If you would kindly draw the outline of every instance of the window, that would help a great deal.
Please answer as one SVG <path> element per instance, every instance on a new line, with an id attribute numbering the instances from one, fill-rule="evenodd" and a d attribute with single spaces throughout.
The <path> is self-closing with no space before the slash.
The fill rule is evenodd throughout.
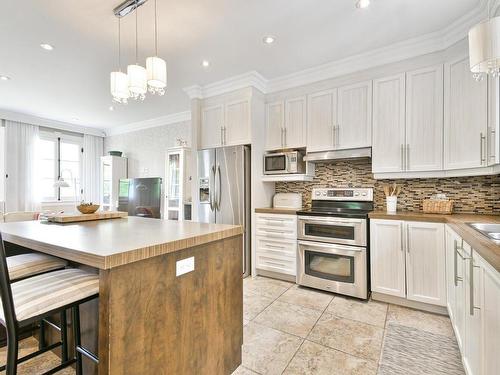
<path id="1" fill-rule="evenodd" d="M 41 198 L 43 202 L 64 201 L 73 201 L 80 196 L 81 186 L 81 163 L 83 150 L 82 145 L 83 141 L 81 137 L 72 136 L 54 132 L 40 132 L 39 141 L 37 149 L 39 168 L 38 172 Z M 70 187 L 55 187 L 54 184 L 61 177 Z"/>

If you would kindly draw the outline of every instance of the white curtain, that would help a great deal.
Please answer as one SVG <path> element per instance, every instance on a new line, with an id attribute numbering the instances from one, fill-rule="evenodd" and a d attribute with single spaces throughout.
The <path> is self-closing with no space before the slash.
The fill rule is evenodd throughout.
<path id="1" fill-rule="evenodd" d="M 84 134 L 83 143 L 83 158 L 82 179 L 83 199 L 87 202 L 91 202 L 99 204 L 100 200 L 100 157 L 103 156 L 103 138 L 101 137 Z"/>
<path id="2" fill-rule="evenodd" d="M 6 180 L 5 187 L 6 205 L 6 212 L 19 211 L 37 211 L 41 209 L 41 205 L 37 188 L 38 180 L 36 174 L 37 170 L 37 161 L 36 152 L 39 130 L 38 126 L 5 120 L 5 136 L 6 142 L 5 165 Z"/>

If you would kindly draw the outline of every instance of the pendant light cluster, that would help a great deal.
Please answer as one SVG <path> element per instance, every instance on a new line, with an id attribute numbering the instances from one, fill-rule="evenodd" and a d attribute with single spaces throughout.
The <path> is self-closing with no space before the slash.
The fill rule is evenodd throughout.
<path id="1" fill-rule="evenodd" d="M 129 99 L 144 101 L 147 93 L 148 92 L 154 95 L 164 95 L 167 84 L 167 69 L 166 62 L 158 56 L 158 39 L 157 16 L 157 0 L 155 0 L 155 20 L 154 24 L 155 40 L 155 55 L 146 59 L 146 69 L 139 64 L 138 53 L 138 6 L 143 4 L 145 1 L 136 0 L 130 4 L 130 0 L 116 9 L 124 6 L 133 7 L 133 10 L 128 9 L 123 15 L 119 12 L 115 12 L 118 18 L 118 71 L 112 72 L 110 76 L 111 92 L 114 101 L 126 105 Z M 135 64 L 127 65 L 127 73 L 121 72 L 121 34 L 120 25 L 121 17 L 129 13 L 135 9 Z"/>
<path id="2" fill-rule="evenodd" d="M 488 0 L 488 19 L 476 25 L 470 30 L 468 35 L 469 43 L 469 52 L 470 68 L 474 78 L 480 82 L 486 75 L 490 75 L 494 77 L 500 76 L 500 17 L 490 17 L 490 3 Z"/>

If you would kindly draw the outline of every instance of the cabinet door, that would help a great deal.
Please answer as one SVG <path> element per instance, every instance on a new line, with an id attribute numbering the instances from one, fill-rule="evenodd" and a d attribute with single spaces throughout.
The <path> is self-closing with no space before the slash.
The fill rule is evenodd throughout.
<path id="1" fill-rule="evenodd" d="M 284 101 L 278 101 L 276 102 L 268 103 L 266 110 L 266 150 L 271 151 L 280 149 L 284 148 L 283 141 L 284 117 Z"/>
<path id="2" fill-rule="evenodd" d="M 223 121 L 224 117 L 223 109 L 223 105 L 216 105 L 202 108 L 201 113 L 201 120 L 200 137 L 199 144 L 201 149 L 205 149 L 209 148 L 220 147 L 222 144 L 222 130 L 224 125 Z"/>
<path id="3" fill-rule="evenodd" d="M 468 259 L 466 263 L 465 278 L 466 305 L 465 322 L 465 350 L 463 351 L 464 363 L 468 375 L 478 375 L 482 374 L 482 327 L 481 302 L 482 276 L 481 274 L 482 270 L 479 264 L 477 257 L 470 247 L 464 249 Z M 471 255 L 474 259 L 470 259 Z"/>
<path id="4" fill-rule="evenodd" d="M 308 95 L 308 107 L 307 114 L 308 118 L 307 125 L 307 152 L 324 151 L 332 150 L 334 147 L 335 127 L 337 119 L 337 90 L 336 89 Z"/>
<path id="5" fill-rule="evenodd" d="M 336 136 L 337 148 L 342 149 L 365 147 L 371 147 L 372 111 L 372 82 L 369 81 L 361 83 L 338 88 L 338 120 Z"/>
<path id="6" fill-rule="evenodd" d="M 456 301 L 456 313 L 454 319 L 454 323 L 457 342 L 463 354 L 465 347 L 465 316 L 466 312 L 465 287 L 464 281 L 466 264 L 465 263 L 462 247 L 463 247 L 463 241 L 461 238 L 456 253 L 457 273 L 456 271 L 457 279 L 455 291 Z"/>
<path id="7" fill-rule="evenodd" d="M 306 147 L 306 127 L 307 101 L 306 97 L 300 97 L 287 100 L 285 104 L 285 120 L 284 143 L 286 148 L 301 148 Z"/>
<path id="8" fill-rule="evenodd" d="M 484 375 L 490 375 L 497 374 L 500 367 L 500 278 L 500 274 L 489 265 L 482 261 L 483 265 L 482 295 L 483 343 L 482 341 L 483 362 L 483 366 L 482 370 Z"/>
<path id="9" fill-rule="evenodd" d="M 229 146 L 249 144 L 251 143 L 250 114 L 250 103 L 248 99 L 225 103 L 225 121 L 224 140 L 224 144 Z"/>
<path id="10" fill-rule="evenodd" d="M 486 165 L 487 151 L 486 137 L 487 133 L 487 80 L 478 82 L 473 78 L 469 68 L 469 62 L 467 58 L 445 64 L 445 112 L 444 141 L 444 170 L 480 167 Z"/>
<path id="11" fill-rule="evenodd" d="M 443 146 L 443 65 L 433 66 L 406 73 L 406 161 L 405 169 L 408 171 L 424 171 L 441 170 L 443 166 L 442 158 Z"/>
<path id="12" fill-rule="evenodd" d="M 403 148 L 405 141 L 405 73 L 379 79 L 373 81 L 373 106 L 372 169 L 374 173 L 395 172 L 399 172 L 403 170 L 404 163 L 403 158 Z"/>
<path id="13" fill-rule="evenodd" d="M 395 220 L 377 220 L 370 220 L 370 226 L 371 246 L 370 250 L 371 270 L 371 287 L 372 291 L 400 297 L 406 297 L 405 286 L 405 255 L 403 247 L 403 239 L 402 234 L 403 222 Z"/>
<path id="14" fill-rule="evenodd" d="M 455 243 L 460 240 L 457 235 L 450 229 L 446 226 L 445 231 L 446 260 L 446 277 L 447 299 L 447 305 L 448 313 L 452 322 L 454 322 L 454 318 L 456 311 L 456 304 L 455 269 Z"/>
<path id="15" fill-rule="evenodd" d="M 445 264 L 445 249 L 444 224 L 440 223 L 410 222 L 405 222 L 406 236 L 406 265 L 407 299 L 442 306 L 446 306 L 446 287 Z"/>

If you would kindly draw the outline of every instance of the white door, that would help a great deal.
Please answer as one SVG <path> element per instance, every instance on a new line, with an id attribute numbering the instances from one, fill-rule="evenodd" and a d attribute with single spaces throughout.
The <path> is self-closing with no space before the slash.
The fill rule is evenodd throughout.
<path id="1" fill-rule="evenodd" d="M 287 100 L 285 104 L 285 120 L 284 143 L 286 148 L 302 148 L 307 146 L 306 140 L 307 136 L 306 132 L 307 112 L 307 98 L 305 96 Z"/>
<path id="2" fill-rule="evenodd" d="M 307 148 L 308 152 L 323 151 L 333 150 L 335 143 L 335 135 L 337 116 L 337 89 L 326 91 L 308 95 L 307 124 Z"/>
<path id="3" fill-rule="evenodd" d="M 338 89 L 338 120 L 336 138 L 337 148 L 342 149 L 346 149 L 364 147 L 371 147 L 372 111 L 372 81 L 368 81 L 352 85 L 342 87 Z"/>
<path id="4" fill-rule="evenodd" d="M 500 368 L 500 273 L 484 261 L 480 261 L 483 263 L 483 275 L 482 286 L 483 290 L 482 297 L 483 341 L 482 345 L 483 359 L 483 375 L 497 375 Z"/>
<path id="5" fill-rule="evenodd" d="M 423 171 L 442 170 L 443 164 L 443 66 L 439 65 L 408 72 L 406 74 L 406 164 L 405 169 L 409 171 Z"/>
<path id="6" fill-rule="evenodd" d="M 403 149 L 405 142 L 405 73 L 379 79 L 373 81 L 373 124 L 372 147 L 372 171 L 376 173 L 399 172 L 404 170 Z"/>
<path id="7" fill-rule="evenodd" d="M 477 83 L 470 71 L 468 57 L 445 64 L 445 84 L 444 88 L 445 102 L 444 117 L 445 121 L 444 132 L 444 169 L 460 169 L 487 166 L 487 79 Z"/>
<path id="8" fill-rule="evenodd" d="M 204 149 L 218 147 L 222 146 L 222 139 L 224 123 L 223 121 L 224 117 L 223 109 L 223 105 L 216 105 L 212 106 L 204 107 L 201 110 L 201 118 L 200 137 L 199 141 L 200 149 Z"/>
<path id="9" fill-rule="evenodd" d="M 251 144 L 250 114 L 250 103 L 248 99 L 225 103 L 225 126 L 223 140 L 224 138 L 224 145 L 231 146 L 238 145 Z"/>
<path id="10" fill-rule="evenodd" d="M 482 270 L 475 254 L 469 246 L 465 251 L 467 254 L 467 266 L 465 272 L 466 302 L 465 329 L 465 337 L 464 364 L 467 370 L 467 375 L 478 375 L 482 374 L 482 328 L 481 305 L 481 294 Z M 474 259 L 472 264 L 470 264 L 471 260 L 471 255 Z"/>
<path id="11" fill-rule="evenodd" d="M 444 224 L 440 223 L 414 222 L 405 222 L 406 238 L 406 267 L 407 299 L 442 306 L 446 306 L 446 285 L 445 262 L 445 247 Z"/>
<path id="12" fill-rule="evenodd" d="M 280 149 L 284 148 L 283 141 L 284 117 L 284 101 L 275 101 L 277 102 L 268 103 L 266 107 L 266 150 L 271 151 Z"/>
<path id="13" fill-rule="evenodd" d="M 396 220 L 381 220 L 377 219 L 370 221 L 370 226 L 371 246 L 370 250 L 371 270 L 371 291 L 377 292 L 404 298 L 406 296 L 405 285 L 405 255 L 403 245 L 403 222 Z"/>

